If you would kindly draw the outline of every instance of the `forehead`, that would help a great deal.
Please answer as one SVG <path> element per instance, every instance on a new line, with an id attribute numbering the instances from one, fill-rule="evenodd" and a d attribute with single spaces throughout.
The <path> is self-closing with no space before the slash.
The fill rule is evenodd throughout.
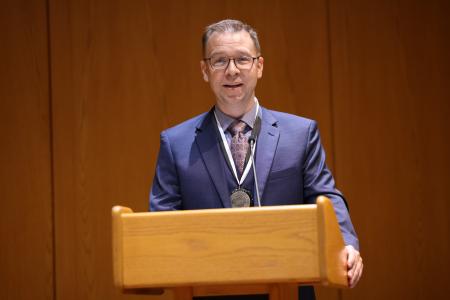
<path id="1" fill-rule="evenodd" d="M 219 53 L 239 53 L 256 55 L 256 49 L 253 41 L 247 31 L 242 30 L 238 32 L 214 32 L 208 40 L 206 47 L 206 52 L 207 56 Z"/>

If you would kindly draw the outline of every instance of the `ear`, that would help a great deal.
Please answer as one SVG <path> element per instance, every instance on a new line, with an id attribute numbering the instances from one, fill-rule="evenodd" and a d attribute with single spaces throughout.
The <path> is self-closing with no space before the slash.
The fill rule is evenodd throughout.
<path id="1" fill-rule="evenodd" d="M 263 71 L 264 58 L 262 56 L 258 58 L 257 63 L 257 78 L 260 79 L 262 77 Z"/>
<path id="2" fill-rule="evenodd" d="M 209 82 L 208 69 L 207 71 L 208 67 L 203 59 L 202 61 L 201 59 L 200 64 L 201 70 L 203 77 L 203 78 L 205 82 Z"/>

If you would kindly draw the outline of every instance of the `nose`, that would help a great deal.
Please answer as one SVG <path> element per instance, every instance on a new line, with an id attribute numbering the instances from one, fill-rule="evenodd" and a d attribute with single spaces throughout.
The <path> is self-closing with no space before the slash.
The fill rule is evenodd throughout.
<path id="1" fill-rule="evenodd" d="M 237 68 L 234 58 L 230 58 L 228 65 L 226 69 L 226 74 L 227 74 L 232 76 L 237 74 L 241 71 Z"/>

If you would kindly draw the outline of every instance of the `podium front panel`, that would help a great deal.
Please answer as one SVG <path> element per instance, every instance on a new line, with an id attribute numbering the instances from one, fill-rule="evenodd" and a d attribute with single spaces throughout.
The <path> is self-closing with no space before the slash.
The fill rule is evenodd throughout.
<path id="1" fill-rule="evenodd" d="M 212 209 L 204 210 L 139 213 L 123 214 L 121 227 L 123 232 L 121 241 L 122 255 L 122 263 L 127 266 L 123 271 L 123 286 L 127 288 L 189 286 L 231 284 L 245 284 L 269 282 L 319 282 L 320 278 L 316 205 L 293 205 L 256 208 Z"/>

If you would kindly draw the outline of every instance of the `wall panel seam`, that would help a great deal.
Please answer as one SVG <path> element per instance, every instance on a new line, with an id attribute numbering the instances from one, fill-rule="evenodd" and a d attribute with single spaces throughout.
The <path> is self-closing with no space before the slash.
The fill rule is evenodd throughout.
<path id="1" fill-rule="evenodd" d="M 52 64 L 52 51 L 51 47 L 52 45 L 51 41 L 50 0 L 46 0 L 46 11 L 47 33 L 47 53 L 48 57 L 47 61 L 48 75 L 48 102 L 49 116 L 48 120 L 49 124 L 49 141 L 50 163 L 50 174 L 51 196 L 51 203 L 52 245 L 52 299 L 56 300 L 56 279 L 57 281 L 56 272 L 56 237 L 55 192 L 54 148 L 54 141 L 53 118 L 53 103 Z"/>

